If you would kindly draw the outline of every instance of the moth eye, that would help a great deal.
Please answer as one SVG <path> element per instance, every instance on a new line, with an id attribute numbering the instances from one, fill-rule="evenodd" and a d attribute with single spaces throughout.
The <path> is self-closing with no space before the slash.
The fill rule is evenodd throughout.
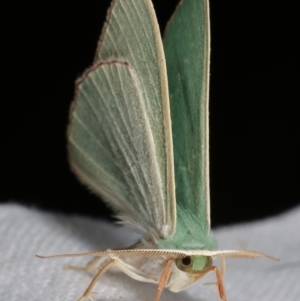
<path id="1" fill-rule="evenodd" d="M 181 260 L 183 265 L 185 266 L 189 266 L 191 264 L 192 260 L 190 256 L 188 256 L 186 257 Z"/>
<path id="2" fill-rule="evenodd" d="M 176 260 L 176 264 L 179 269 L 183 271 L 190 271 L 192 269 L 193 265 L 193 258 L 191 256 L 187 256 L 183 258 L 179 258 Z"/>

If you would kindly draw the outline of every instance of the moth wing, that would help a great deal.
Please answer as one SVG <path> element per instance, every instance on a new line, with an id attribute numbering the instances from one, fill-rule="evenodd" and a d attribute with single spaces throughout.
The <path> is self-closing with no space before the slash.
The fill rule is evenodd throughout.
<path id="1" fill-rule="evenodd" d="M 86 184 L 116 210 L 123 222 L 146 233 L 153 231 L 159 238 L 166 238 L 174 233 L 176 222 L 176 209 L 171 127 L 165 60 L 162 43 L 157 22 L 151 1 L 117 0 L 112 3 L 100 40 L 93 67 L 78 81 L 76 101 L 71 113 L 71 123 L 69 129 L 69 154 L 72 168 L 82 182 Z"/>
<path id="2" fill-rule="evenodd" d="M 209 25 L 209 9 L 207 0 L 183 0 L 178 6 L 166 29 L 164 39 L 164 48 L 166 57 L 169 87 L 174 151 L 175 169 L 176 197 L 177 206 L 182 209 L 185 213 L 196 214 L 206 230 L 209 231 L 210 227 L 209 173 L 208 99 L 209 89 L 210 32 Z"/>

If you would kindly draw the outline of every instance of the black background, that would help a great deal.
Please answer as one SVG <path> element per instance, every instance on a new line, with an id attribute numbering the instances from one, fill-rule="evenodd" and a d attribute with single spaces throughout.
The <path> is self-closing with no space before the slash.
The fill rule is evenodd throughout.
<path id="1" fill-rule="evenodd" d="M 210 100 L 210 153 L 212 226 L 260 218 L 280 213 L 300 203 L 299 182 L 300 154 L 299 137 L 300 130 L 299 113 L 299 74 L 300 70 L 299 53 L 299 20 L 296 2 L 289 1 L 277 7 L 274 1 L 211 1 L 211 20 L 212 42 Z M 83 1 L 74 1 L 68 6 L 63 1 L 39 2 L 13 2 L 4 12 L 8 21 L 2 29 L 2 90 L 0 115 L 0 171 L 1 177 L 0 202 L 15 201 L 48 210 L 86 215 L 108 217 L 109 212 L 103 203 L 78 182 L 69 170 L 66 151 L 66 133 L 69 106 L 73 98 L 75 80 L 92 62 L 99 35 L 111 0 Z M 155 0 L 154 4 L 162 31 L 178 1 L 163 1 Z"/>

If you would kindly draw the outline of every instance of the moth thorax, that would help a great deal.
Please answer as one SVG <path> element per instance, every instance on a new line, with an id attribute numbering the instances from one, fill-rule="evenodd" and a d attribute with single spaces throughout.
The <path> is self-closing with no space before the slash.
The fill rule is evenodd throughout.
<path id="1" fill-rule="evenodd" d="M 212 257 L 206 256 L 187 256 L 185 257 L 176 259 L 176 265 L 179 270 L 186 272 L 197 272 L 201 271 L 202 272 L 207 270 L 211 268 L 213 262 Z"/>

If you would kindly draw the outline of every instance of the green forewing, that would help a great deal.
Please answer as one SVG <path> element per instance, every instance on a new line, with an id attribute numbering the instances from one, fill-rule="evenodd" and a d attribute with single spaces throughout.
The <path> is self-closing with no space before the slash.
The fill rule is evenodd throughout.
<path id="1" fill-rule="evenodd" d="M 208 148 L 208 100 L 210 39 L 209 26 L 209 9 L 207 0 L 185 0 L 180 3 L 167 27 L 164 38 L 164 47 L 166 58 L 170 98 L 175 167 L 176 199 L 178 210 L 178 220 L 183 213 L 187 218 L 195 214 L 204 230 L 210 231 L 209 173 Z"/>
<path id="2" fill-rule="evenodd" d="M 162 43 L 157 22 L 151 0 L 115 0 L 108 13 L 107 22 L 101 36 L 94 64 L 78 82 L 76 101 L 71 112 L 71 123 L 68 131 L 70 160 L 72 168 L 81 180 L 96 192 L 117 211 L 124 223 L 141 230 L 145 233 L 154 232 L 158 237 L 165 238 L 174 233 L 176 224 L 176 212 L 172 140 L 168 91 L 165 61 Z"/>

